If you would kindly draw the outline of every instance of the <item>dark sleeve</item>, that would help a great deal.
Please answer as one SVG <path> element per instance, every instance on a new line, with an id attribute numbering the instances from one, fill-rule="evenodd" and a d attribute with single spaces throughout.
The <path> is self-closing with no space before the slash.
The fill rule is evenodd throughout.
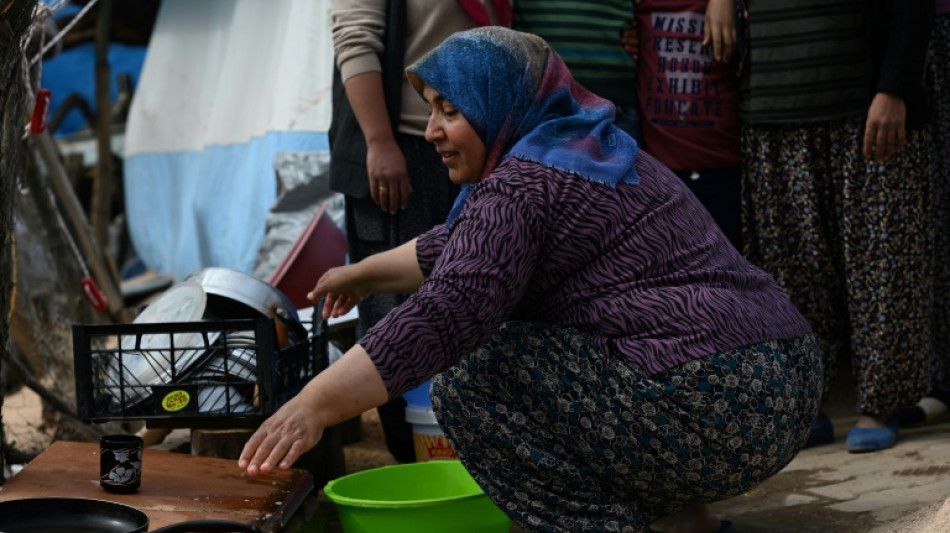
<path id="1" fill-rule="evenodd" d="M 873 38 L 881 42 L 871 43 L 875 47 L 880 47 L 880 55 L 881 59 L 875 86 L 876 92 L 885 92 L 894 94 L 906 101 L 919 97 L 919 92 L 923 84 L 928 45 L 934 18 L 934 3 L 926 1 L 887 0 L 883 2 L 877 1 L 878 5 L 873 14 L 872 23 L 875 27 L 872 33 Z"/>
<path id="2" fill-rule="evenodd" d="M 436 261 L 442 253 L 448 239 L 448 232 L 445 224 L 439 224 L 428 231 L 422 234 L 417 238 L 416 253 L 418 263 L 424 277 L 428 277 L 434 267 Z"/>
<path id="3" fill-rule="evenodd" d="M 476 348 L 509 317 L 520 300 L 532 275 L 541 240 L 537 211 L 511 194 L 485 191 L 483 186 L 482 194 L 473 194 L 456 223 L 433 269 L 419 290 L 370 329 L 359 342 L 369 355 L 384 381 L 391 397 L 397 396 L 457 363 L 462 356 Z M 433 232 L 426 232 L 426 243 Z"/>
<path id="4" fill-rule="evenodd" d="M 736 33 L 736 76 L 741 77 L 748 62 L 749 45 L 750 41 L 748 18 L 748 10 L 746 4 L 747 0 L 734 0 L 734 21 Z"/>

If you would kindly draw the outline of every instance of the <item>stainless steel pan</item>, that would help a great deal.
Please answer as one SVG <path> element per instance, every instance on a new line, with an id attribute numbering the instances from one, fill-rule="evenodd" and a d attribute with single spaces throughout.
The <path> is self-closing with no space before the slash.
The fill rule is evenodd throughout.
<path id="1" fill-rule="evenodd" d="M 293 342 L 306 338 L 306 330 L 301 323 L 296 309 L 284 293 L 275 287 L 248 274 L 232 269 L 220 267 L 208 267 L 187 276 L 186 281 L 194 281 L 201 285 L 207 294 L 222 297 L 242 304 L 265 316 L 275 319 L 284 327 Z M 247 317 L 222 316 L 216 318 L 245 318 Z M 213 306 L 213 301 L 208 304 Z"/>

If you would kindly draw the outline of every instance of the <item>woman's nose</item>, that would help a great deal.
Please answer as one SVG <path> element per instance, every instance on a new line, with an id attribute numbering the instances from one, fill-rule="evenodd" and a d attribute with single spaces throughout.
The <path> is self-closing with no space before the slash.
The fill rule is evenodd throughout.
<path id="1" fill-rule="evenodd" d="M 441 137 L 442 130 L 439 126 L 435 124 L 435 116 L 430 116 L 427 122 L 426 128 L 424 134 L 424 138 L 429 142 L 433 142 Z"/>

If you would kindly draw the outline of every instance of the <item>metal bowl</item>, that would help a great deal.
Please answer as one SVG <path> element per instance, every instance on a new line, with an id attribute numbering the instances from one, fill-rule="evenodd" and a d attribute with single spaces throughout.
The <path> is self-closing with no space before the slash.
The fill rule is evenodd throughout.
<path id="1" fill-rule="evenodd" d="M 246 400 L 235 387 L 220 385 L 204 387 L 199 390 L 197 395 L 198 407 L 198 411 L 204 413 L 224 412 L 225 413 L 241 413 L 253 411 L 253 405 Z"/>
<path id="2" fill-rule="evenodd" d="M 195 367 L 192 372 L 182 378 L 183 383 L 210 380 L 214 381 L 231 382 L 237 381 L 246 382 L 257 382 L 257 365 L 255 351 L 238 348 L 227 350 L 219 350 L 216 355 L 200 365 Z"/>
<path id="3" fill-rule="evenodd" d="M 188 276 L 185 280 L 198 283 L 206 293 L 226 298 L 247 306 L 265 316 L 276 320 L 284 327 L 295 342 L 306 337 L 306 330 L 300 321 L 296 308 L 282 291 L 271 285 L 248 274 L 232 269 L 221 267 L 210 267 L 198 271 Z"/>

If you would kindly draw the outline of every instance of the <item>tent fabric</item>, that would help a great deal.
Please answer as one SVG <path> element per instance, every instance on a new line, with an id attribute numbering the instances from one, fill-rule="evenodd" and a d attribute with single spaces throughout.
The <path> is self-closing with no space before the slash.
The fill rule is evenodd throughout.
<path id="1" fill-rule="evenodd" d="M 164 0 L 161 5 L 127 121 L 125 145 L 124 184 L 130 237 L 137 253 L 149 269 L 181 279 L 202 268 L 216 266 L 251 272 L 265 233 L 266 219 L 277 193 L 274 158 L 278 152 L 316 152 L 328 150 L 332 62 L 328 1 L 284 0 L 280 2 Z"/>
<path id="2" fill-rule="evenodd" d="M 343 195 L 329 190 L 329 152 L 279 152 L 273 160 L 278 181 L 277 198 L 272 206 L 267 219 L 267 231 L 251 275 L 263 280 L 269 280 L 279 267 L 319 210 L 324 206 L 326 216 L 345 234 L 345 215 Z"/>

